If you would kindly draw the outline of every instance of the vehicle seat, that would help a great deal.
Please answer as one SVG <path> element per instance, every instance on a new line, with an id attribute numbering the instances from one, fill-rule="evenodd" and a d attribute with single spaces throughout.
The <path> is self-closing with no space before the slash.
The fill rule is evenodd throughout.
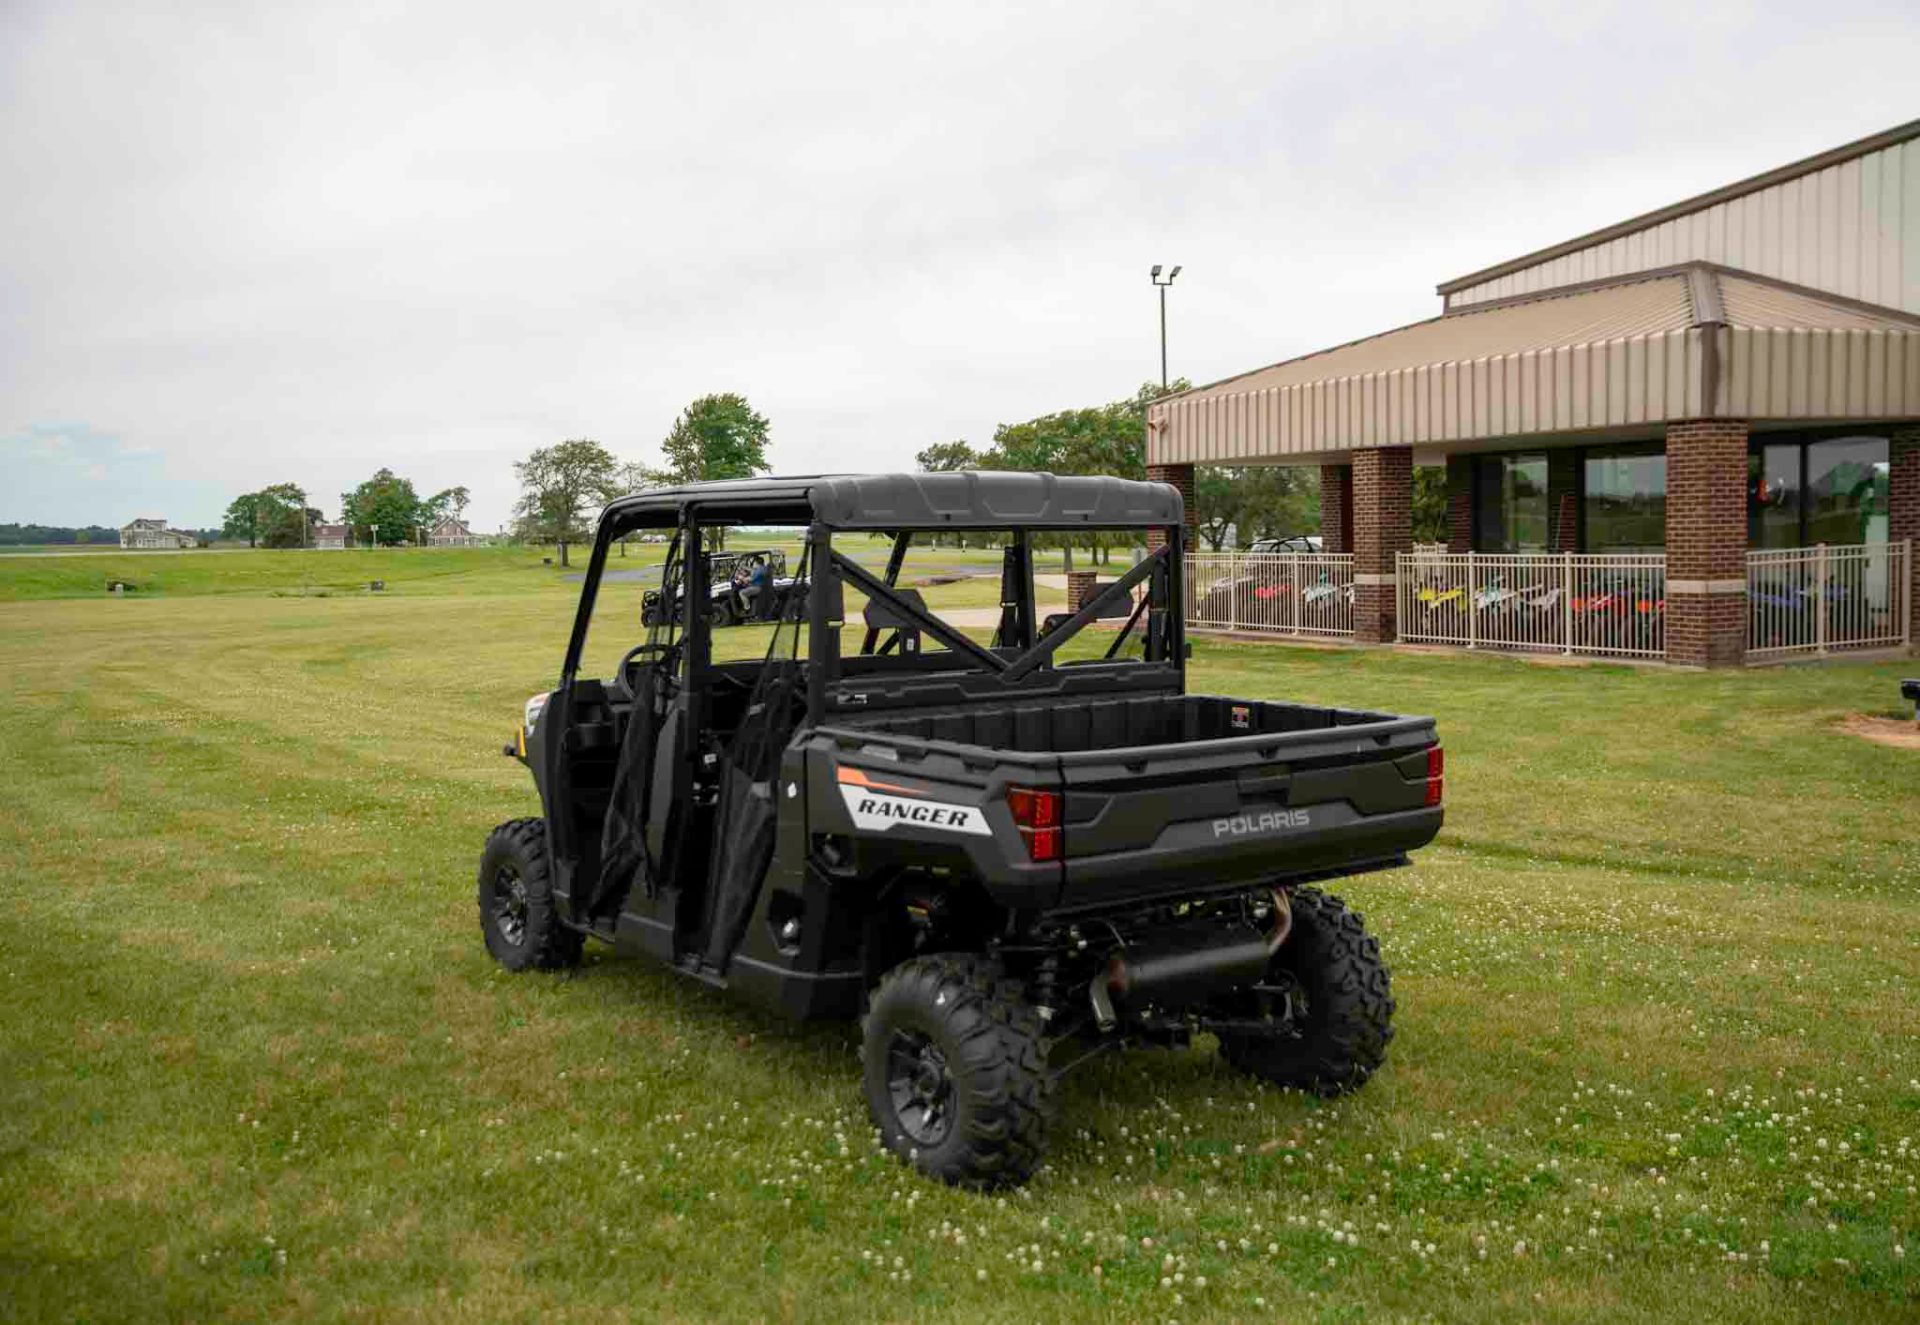
<path id="1" fill-rule="evenodd" d="M 863 613 L 866 626 L 873 629 L 889 629 L 894 632 L 876 650 L 876 654 L 885 655 L 897 646 L 902 656 L 920 653 L 921 631 L 911 620 L 896 610 L 892 604 L 879 600 L 868 600 Z M 927 611 L 923 596 L 916 589 L 903 588 L 894 590 L 900 598 L 922 612 Z"/>

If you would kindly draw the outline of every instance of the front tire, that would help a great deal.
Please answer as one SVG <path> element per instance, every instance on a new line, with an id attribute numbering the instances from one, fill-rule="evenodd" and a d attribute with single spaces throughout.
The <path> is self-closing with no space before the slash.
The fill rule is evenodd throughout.
<path id="1" fill-rule="evenodd" d="M 1270 963 L 1269 974 L 1296 985 L 1305 994 L 1305 1015 L 1269 1034 L 1222 1035 L 1221 1056 L 1236 1068 L 1275 1084 L 1331 1097 L 1357 1090 L 1382 1065 L 1393 1030 L 1391 1021 L 1395 1008 L 1388 969 L 1381 957 L 1377 939 L 1366 931 L 1363 917 L 1349 910 L 1338 897 L 1308 887 L 1291 891 L 1292 931 Z"/>
<path id="2" fill-rule="evenodd" d="M 481 929 L 488 950 L 506 970 L 559 969 L 579 964 L 584 940 L 581 933 L 562 924 L 555 909 L 545 822 L 538 819 L 521 819 L 502 824 L 491 833 L 484 848 L 478 876 L 478 901 Z"/>
<path id="3" fill-rule="evenodd" d="M 1051 1080 L 1039 1018 L 1017 982 L 1007 979 L 995 961 L 966 954 L 939 954 L 912 959 L 884 975 L 873 996 L 864 1027 L 863 1059 L 867 1104 L 885 1146 L 924 1173 L 953 1185 L 982 1190 L 1021 1184 L 1037 1169 L 1045 1153 Z"/>

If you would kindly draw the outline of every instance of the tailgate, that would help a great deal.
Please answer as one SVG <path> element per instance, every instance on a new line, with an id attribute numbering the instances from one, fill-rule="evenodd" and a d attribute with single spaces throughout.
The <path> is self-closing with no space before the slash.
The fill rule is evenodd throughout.
<path id="1" fill-rule="evenodd" d="M 1103 907 L 1118 901 L 1230 884 L 1396 863 L 1410 850 L 1431 841 L 1441 823 L 1441 807 L 1428 803 L 1428 751 L 1438 743 L 1432 718 L 1398 717 L 1321 729 L 1208 739 L 1122 750 L 1066 753 L 1058 756 L 1064 792 L 1066 878 L 1060 905 L 1066 909 Z"/>

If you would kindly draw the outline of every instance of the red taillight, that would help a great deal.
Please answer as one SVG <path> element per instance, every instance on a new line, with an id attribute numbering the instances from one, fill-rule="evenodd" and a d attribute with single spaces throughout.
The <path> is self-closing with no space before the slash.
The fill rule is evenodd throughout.
<path id="1" fill-rule="evenodd" d="M 1006 795 L 1007 802 L 1016 825 L 1033 861 L 1038 862 L 1058 861 L 1063 857 L 1062 797 L 1058 792 L 1019 787 L 1008 787 Z"/>
<path id="2" fill-rule="evenodd" d="M 1425 806 L 1434 806 L 1442 803 L 1444 782 L 1444 752 L 1441 746 L 1436 745 L 1427 749 L 1425 794 L 1424 801 Z"/>

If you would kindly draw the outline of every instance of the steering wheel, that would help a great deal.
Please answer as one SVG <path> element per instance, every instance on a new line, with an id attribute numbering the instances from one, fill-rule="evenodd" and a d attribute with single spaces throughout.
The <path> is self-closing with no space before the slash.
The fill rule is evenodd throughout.
<path id="1" fill-rule="evenodd" d="M 631 702 L 637 699 L 631 679 L 634 662 L 648 652 L 670 653 L 673 646 L 663 645 L 645 641 L 627 652 L 620 661 L 613 680 L 615 689 L 621 697 Z"/>

